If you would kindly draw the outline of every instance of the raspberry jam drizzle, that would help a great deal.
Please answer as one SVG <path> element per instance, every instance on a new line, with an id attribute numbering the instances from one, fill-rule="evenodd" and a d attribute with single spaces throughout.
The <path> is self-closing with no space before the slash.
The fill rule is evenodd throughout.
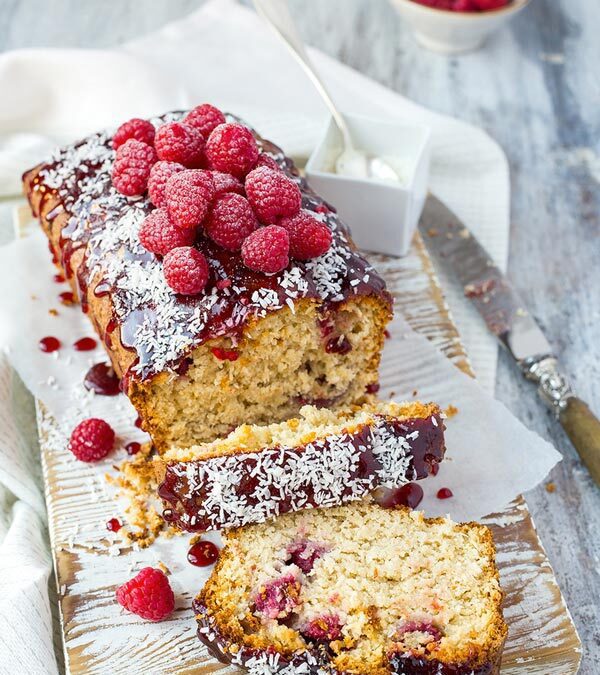
<path id="1" fill-rule="evenodd" d="M 196 532 L 217 529 L 222 526 L 221 513 L 217 505 L 214 511 L 204 508 L 203 504 L 208 503 L 213 484 L 206 476 L 211 474 L 203 470 L 203 462 L 168 463 L 163 481 L 159 487 L 158 494 L 165 503 L 164 519 L 182 529 Z M 411 460 L 407 475 L 416 480 L 427 477 L 431 472 L 431 466 L 442 460 L 444 454 L 443 427 L 442 420 L 437 416 L 435 425 L 429 417 L 398 421 L 386 420 L 396 435 L 408 437 L 416 431 L 418 435 L 410 440 Z M 360 484 L 363 496 L 378 486 L 375 480 L 376 472 L 382 468 L 380 462 L 374 455 L 371 440 L 371 428 L 365 424 L 346 441 L 361 451 L 360 458 L 353 472 L 348 476 L 339 498 L 343 503 L 356 498 L 355 491 Z M 251 454 L 239 459 L 243 477 L 235 487 L 235 496 L 250 509 L 260 503 L 275 500 L 278 514 L 288 512 L 292 507 L 292 497 L 288 494 L 282 495 L 276 487 L 269 488 L 269 494 L 256 494 L 262 475 L 256 470 L 261 460 Z M 389 490 L 390 496 L 384 498 L 385 506 L 405 504 L 413 508 L 419 503 L 423 493 L 420 487 L 413 482 L 394 490 Z M 280 469 L 285 471 L 288 463 L 292 466 L 301 458 L 303 447 L 286 449 L 280 461 Z M 319 501 L 313 486 L 306 487 L 303 483 L 302 490 L 308 492 L 304 507 L 319 507 Z M 320 439 L 325 452 L 330 448 L 330 442 L 326 439 Z M 196 463 L 198 471 L 193 470 Z"/>
<path id="2" fill-rule="evenodd" d="M 137 442 L 134 441 L 129 443 L 125 446 L 125 449 L 128 455 L 132 456 L 136 454 L 140 451 L 141 447 L 141 444 Z"/>
<path id="3" fill-rule="evenodd" d="M 43 338 L 39 341 L 39 347 L 41 351 L 47 353 L 51 353 L 56 351 L 60 349 L 61 345 L 60 341 L 56 338 L 52 336 L 48 336 Z"/>
<path id="4" fill-rule="evenodd" d="M 113 368 L 106 363 L 99 363 L 92 366 L 85 375 L 84 382 L 84 387 L 89 390 L 94 392 L 99 395 L 108 396 L 117 396 L 120 392 L 120 382 Z"/>
<path id="5" fill-rule="evenodd" d="M 451 498 L 454 496 L 452 491 L 448 488 L 447 487 L 443 487 L 438 490 L 436 495 L 438 499 L 442 500 L 446 499 Z"/>
<path id="6" fill-rule="evenodd" d="M 219 549 L 212 541 L 202 540 L 192 545 L 188 551 L 187 556 L 188 562 L 193 565 L 199 567 L 205 567 L 214 564 L 218 558 L 219 554 Z"/>
<path id="7" fill-rule="evenodd" d="M 354 296 L 377 296 L 390 303 L 391 299 L 381 278 L 349 244 L 347 230 L 332 210 L 323 210 L 323 201 L 314 194 L 279 148 L 261 138 L 257 139 L 260 150 L 275 156 L 280 167 L 296 180 L 301 188 L 304 209 L 323 213 L 334 232 L 331 263 L 325 273 L 311 263 L 293 262 L 294 278 L 283 288 L 281 275 L 268 276 L 251 271 L 243 265 L 239 254 L 226 251 L 207 239 L 201 239 L 196 245 L 207 256 L 211 269 L 211 278 L 205 293 L 191 298 L 177 298 L 172 308 L 181 317 L 177 319 L 178 341 L 182 347 L 171 349 L 172 331 L 167 331 L 159 311 L 167 308 L 149 301 L 132 305 L 131 295 L 123 286 L 122 281 L 131 265 L 150 272 L 157 263 L 153 255 L 141 249 L 135 239 L 127 240 L 112 249 L 97 243 L 111 237 L 106 224 L 119 223 L 131 214 L 145 215 L 153 208 L 146 198 L 134 202 L 115 193 L 110 183 L 110 172 L 114 154 L 108 136 L 97 134 L 67 148 L 52 161 L 42 166 L 40 173 L 31 182 L 30 193 L 42 193 L 42 202 L 58 196 L 62 202 L 46 218 L 60 214 L 66 217 L 57 248 L 52 254 L 57 254 L 68 278 L 73 278 L 75 265 L 78 291 L 83 311 L 87 311 L 89 292 L 100 298 L 109 293 L 114 309 L 112 320 L 121 330 L 106 330 L 104 341 L 120 340 L 123 347 L 134 352 L 134 357 L 122 384 L 127 389 L 130 377 L 143 381 L 168 367 L 174 370 L 190 349 L 214 337 L 225 336 L 236 337 L 257 313 L 263 314 L 284 307 L 295 298 L 302 297 L 324 302 L 341 302 Z M 120 270 L 116 277 L 107 278 L 107 266 L 118 260 Z M 50 176 L 57 189 L 50 189 L 43 181 Z M 168 116 L 168 121 L 182 116 L 181 112 Z M 196 310 L 203 320 L 192 322 Z M 330 291 L 330 280 L 335 281 L 336 291 Z M 43 203 L 35 210 L 39 213 L 44 211 Z M 343 343 L 335 352 L 348 348 Z M 139 331 L 141 324 L 148 330 Z"/>
<path id="8" fill-rule="evenodd" d="M 91 351 L 95 349 L 97 345 L 97 341 L 94 339 L 89 337 L 85 337 L 78 340 L 73 344 L 73 348 L 77 351 L 81 351 L 83 352 L 87 351 Z"/>
<path id="9" fill-rule="evenodd" d="M 409 483 L 400 487 L 390 490 L 382 499 L 378 500 L 381 506 L 387 508 L 391 508 L 402 505 L 414 509 L 421 503 L 424 495 L 423 490 L 420 485 L 413 483 Z"/>

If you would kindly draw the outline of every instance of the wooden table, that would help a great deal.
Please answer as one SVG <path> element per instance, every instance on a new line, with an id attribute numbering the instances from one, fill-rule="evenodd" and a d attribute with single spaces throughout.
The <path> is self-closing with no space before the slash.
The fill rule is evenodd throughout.
<path id="1" fill-rule="evenodd" d="M 305 40 L 389 87 L 435 110 L 455 116 L 485 128 L 506 150 L 512 170 L 512 219 L 509 273 L 557 349 L 578 393 L 600 412 L 600 189 L 600 76 L 598 71 L 600 14 L 592 0 L 536 0 L 511 26 L 494 36 L 484 50 L 451 59 L 421 50 L 385 0 L 291 0 L 292 9 Z M 600 490 L 594 486 L 562 431 L 508 359 L 501 354 L 496 394 L 531 428 L 555 443 L 566 459 L 552 473 L 553 492 L 541 486 L 526 497 L 584 644 L 583 675 L 600 673 Z M 117 2 L 66 0 L 23 0 L 0 3 L 0 50 L 34 46 L 107 47 L 156 28 L 199 7 L 202 0 L 121 0 Z M 97 4 L 102 4 L 102 22 L 97 22 Z"/>

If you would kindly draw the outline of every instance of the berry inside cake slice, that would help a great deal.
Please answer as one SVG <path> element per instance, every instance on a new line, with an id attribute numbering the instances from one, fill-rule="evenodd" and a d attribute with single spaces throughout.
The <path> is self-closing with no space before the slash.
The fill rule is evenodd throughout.
<path id="1" fill-rule="evenodd" d="M 275 521 L 230 531 L 216 567 L 194 604 L 199 637 L 220 660 L 241 665 L 254 673 L 329 673 L 430 675 L 494 675 L 499 673 L 501 654 L 507 631 L 501 612 L 502 597 L 495 562 L 495 551 L 490 529 L 476 523 L 458 524 L 446 519 L 425 519 L 421 513 L 402 507 L 387 509 L 364 501 L 340 507 L 287 514 Z"/>
<path id="2" fill-rule="evenodd" d="M 155 460 L 160 483 L 159 494 L 166 504 L 164 519 L 186 530 L 197 531 L 234 527 L 264 521 L 290 511 L 321 506 L 334 506 L 361 498 L 377 487 L 396 487 L 427 476 L 444 457 L 444 427 L 440 409 L 435 404 L 379 402 L 336 412 L 309 406 L 302 407 L 298 418 L 267 426 L 242 425 L 225 438 L 207 444 L 183 448 L 173 448 Z"/>

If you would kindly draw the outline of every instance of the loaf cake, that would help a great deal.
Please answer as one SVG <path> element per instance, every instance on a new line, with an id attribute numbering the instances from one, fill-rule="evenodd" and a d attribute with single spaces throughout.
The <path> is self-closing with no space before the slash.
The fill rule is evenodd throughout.
<path id="1" fill-rule="evenodd" d="M 354 247 L 350 235 L 333 210 L 314 193 L 280 149 L 254 133 L 263 164 L 282 170 L 300 188 L 302 209 L 330 227 L 332 242 L 326 253 L 312 260 L 291 260 L 285 269 L 271 276 L 242 266 L 239 251 L 227 251 L 202 234 L 194 244 L 208 260 L 210 278 L 201 296 L 179 296 L 165 283 L 162 260 L 141 245 L 138 230 L 153 206 L 146 194 L 128 198 L 114 188 L 115 153 L 112 134 L 98 133 L 56 152 L 52 159 L 23 174 L 24 191 L 49 240 L 51 254 L 105 344 L 114 369 L 159 452 L 175 444 L 189 446 L 223 436 L 242 423 L 266 424 L 291 418 L 306 404 L 336 408 L 362 403 L 377 389 L 378 367 L 386 325 L 391 315 L 391 299 L 381 278 Z M 185 113 L 175 112 L 151 121 L 155 127 L 184 118 Z"/>
<path id="2" fill-rule="evenodd" d="M 364 405 L 350 410 L 334 412 L 309 406 L 302 407 L 298 418 L 267 426 L 242 425 L 227 437 L 204 445 L 171 449 L 155 460 L 158 477 L 161 482 L 158 493 L 167 505 L 162 515 L 168 522 L 188 531 L 200 531 L 242 526 L 267 520 L 287 512 L 307 508 L 333 506 L 360 499 L 377 487 L 393 488 L 427 476 L 436 469 L 444 454 L 443 422 L 439 408 L 433 404 L 412 403 L 400 404 L 390 402 Z"/>
<path id="3" fill-rule="evenodd" d="M 495 675 L 499 673 L 501 654 L 507 631 L 501 612 L 502 598 L 495 561 L 495 551 L 490 530 L 476 523 L 456 524 L 446 519 L 425 519 L 422 514 L 403 507 L 387 509 L 372 503 L 357 502 L 345 506 L 286 514 L 274 521 L 230 531 L 214 571 L 194 602 L 199 638 L 218 660 L 244 666 L 253 674 L 300 673 L 383 675 L 393 673 L 408 675 Z"/>

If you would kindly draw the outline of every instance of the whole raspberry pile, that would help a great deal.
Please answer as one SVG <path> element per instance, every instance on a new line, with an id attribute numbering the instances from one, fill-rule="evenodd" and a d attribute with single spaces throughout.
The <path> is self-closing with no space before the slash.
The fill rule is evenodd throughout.
<path id="1" fill-rule="evenodd" d="M 460 12 L 483 12 L 498 9 L 508 5 L 513 0 L 412 0 L 423 5 L 437 9 Z"/>
<path id="2" fill-rule="evenodd" d="M 78 459 L 85 462 L 96 462 L 106 457 L 113 448 L 115 439 L 115 433 L 109 424 L 103 420 L 98 418 L 90 418 L 83 421 L 77 425 L 71 434 L 68 448 L 74 455 Z"/>
<path id="3" fill-rule="evenodd" d="M 116 596 L 118 603 L 129 611 L 147 620 L 155 622 L 163 620 L 173 612 L 175 604 L 175 599 L 168 578 L 161 570 L 150 567 L 145 567 L 136 576 L 119 587 L 116 592 Z"/>
<path id="4" fill-rule="evenodd" d="M 144 220 L 139 231 L 140 242 L 149 251 L 163 258 L 163 272 L 166 283 L 176 294 L 193 295 L 203 292 L 209 283 L 210 267 L 201 249 L 210 240 L 227 251 L 238 252 L 244 265 L 250 270 L 269 275 L 282 272 L 292 260 L 306 261 L 322 255 L 331 247 L 332 233 L 328 226 L 310 212 L 302 210 L 302 194 L 296 182 L 283 171 L 273 157 L 261 151 L 252 131 L 242 124 L 226 122 L 225 114 L 210 104 L 202 104 L 190 111 L 182 121 L 164 123 L 156 129 L 148 120 L 132 119 L 120 126 L 112 141 L 116 152 L 112 173 L 113 187 L 127 196 L 139 196 L 147 192 L 154 209 Z"/>

